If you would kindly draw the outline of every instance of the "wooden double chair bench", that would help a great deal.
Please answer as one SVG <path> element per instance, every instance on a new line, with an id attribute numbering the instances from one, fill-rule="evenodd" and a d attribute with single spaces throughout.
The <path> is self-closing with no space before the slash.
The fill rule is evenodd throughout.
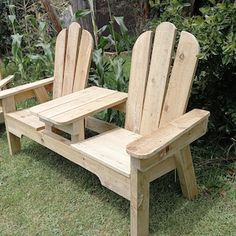
<path id="1" fill-rule="evenodd" d="M 0 92 L 0 98 L 5 116 L 6 127 L 10 153 L 14 154 L 20 151 L 20 138 L 25 136 L 48 148 L 97 175 L 103 185 L 130 201 L 131 219 L 131 236 L 145 236 L 149 234 L 149 195 L 150 183 L 161 176 L 177 168 L 183 195 L 189 199 L 193 199 L 198 192 L 189 144 L 206 133 L 209 114 L 206 110 L 195 109 L 186 113 L 186 109 L 197 64 L 197 56 L 199 52 L 199 44 L 193 35 L 185 31 L 181 32 L 178 45 L 175 52 L 176 27 L 168 22 L 163 22 L 157 27 L 155 32 L 149 31 L 143 33 L 137 40 L 133 49 L 128 93 L 121 92 L 99 87 L 86 87 L 88 78 L 93 48 L 93 40 L 90 34 L 76 23 L 72 23 L 68 29 L 64 29 L 59 33 L 56 43 L 54 77 Z M 112 108 L 125 112 L 125 127 L 121 128 L 95 118 L 94 114 L 108 108 Z M 36 97 L 40 104 L 30 108 L 17 111 L 16 104 L 32 97 Z M 97 135 L 85 139 L 85 128 L 95 131 Z M 49 101 L 48 91 L 53 91 L 53 100 Z M 67 138 L 62 134 L 68 133 Z"/>

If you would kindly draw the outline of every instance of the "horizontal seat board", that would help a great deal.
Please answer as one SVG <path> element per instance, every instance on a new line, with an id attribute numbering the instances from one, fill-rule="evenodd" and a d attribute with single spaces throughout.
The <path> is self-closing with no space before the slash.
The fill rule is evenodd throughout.
<path id="1" fill-rule="evenodd" d="M 130 158 L 129 154 L 127 154 L 126 150 L 126 146 L 133 141 L 141 137 L 140 135 L 124 129 L 120 128 L 116 128 L 110 131 L 109 131 L 75 144 L 70 145 L 72 148 L 97 161 L 109 167 L 118 171 L 122 174 L 128 176 L 130 175 Z"/>

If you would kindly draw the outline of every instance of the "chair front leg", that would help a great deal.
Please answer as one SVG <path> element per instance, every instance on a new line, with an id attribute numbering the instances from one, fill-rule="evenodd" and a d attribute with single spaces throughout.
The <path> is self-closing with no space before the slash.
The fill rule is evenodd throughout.
<path id="1" fill-rule="evenodd" d="M 136 162 L 139 160 L 135 160 L 137 159 L 131 157 L 131 192 L 130 205 L 131 213 L 130 211 L 131 217 L 131 236 L 145 236 L 149 235 L 149 191 L 150 193 L 149 187 L 150 185 L 149 180 L 146 179 L 145 174 L 136 168 Z"/>
<path id="2" fill-rule="evenodd" d="M 7 119 L 5 119 L 5 123 L 7 135 L 9 149 L 10 155 L 14 155 L 15 154 L 21 150 L 20 138 L 11 133 L 10 133 L 8 125 Z M 4 117 L 7 113 L 16 111 L 15 101 L 14 96 L 10 97 L 9 97 L 2 100 L 2 103 L 4 115 Z"/>

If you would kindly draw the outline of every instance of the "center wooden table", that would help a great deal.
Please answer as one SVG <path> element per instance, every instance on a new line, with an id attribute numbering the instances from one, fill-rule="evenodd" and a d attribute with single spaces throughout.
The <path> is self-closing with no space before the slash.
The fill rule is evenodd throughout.
<path id="1" fill-rule="evenodd" d="M 39 119 L 45 123 L 45 128 L 53 132 L 55 128 L 65 132 L 71 135 L 71 141 L 76 142 L 84 139 L 84 118 L 106 109 L 114 107 L 125 103 L 128 97 L 127 93 L 120 92 L 94 86 L 85 89 L 53 100 L 33 107 L 30 110 L 34 115 L 39 117 Z"/>

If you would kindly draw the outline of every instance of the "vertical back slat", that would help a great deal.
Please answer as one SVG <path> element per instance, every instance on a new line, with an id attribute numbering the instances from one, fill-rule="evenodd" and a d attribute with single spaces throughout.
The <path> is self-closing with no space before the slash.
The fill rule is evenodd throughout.
<path id="1" fill-rule="evenodd" d="M 195 37 L 191 34 L 183 31 L 181 34 L 177 50 L 173 68 L 172 71 L 169 84 L 167 91 L 162 113 L 161 119 L 160 126 L 164 126 L 166 123 L 171 121 L 185 113 L 190 93 L 195 72 L 197 65 L 197 56 L 199 53 L 199 46 L 197 41 Z"/>
<path id="2" fill-rule="evenodd" d="M 69 27 L 68 32 L 67 47 L 66 51 L 65 64 L 64 79 L 63 84 L 62 95 L 70 94 L 73 90 L 73 88 L 75 73 L 77 63 L 78 47 L 79 49 L 81 34 L 82 30 L 79 24 L 74 22 Z"/>
<path id="3" fill-rule="evenodd" d="M 67 30 L 65 29 L 63 29 L 59 34 L 57 37 L 56 43 L 55 54 L 54 71 L 54 75 L 53 94 L 53 98 L 56 98 L 61 96 L 62 94 L 63 81 L 64 75 L 65 57 L 67 41 Z"/>
<path id="4" fill-rule="evenodd" d="M 168 82 L 171 60 L 172 62 L 172 57 L 176 34 L 176 27 L 172 24 L 168 22 L 164 22 L 157 27 L 154 42 L 151 61 L 150 68 L 145 97 L 144 104 L 141 126 L 140 133 L 144 135 L 151 133 L 159 127 L 161 112 L 166 91 L 166 85 Z"/>
<path id="5" fill-rule="evenodd" d="M 139 37 L 134 46 L 132 53 L 132 60 L 130 76 L 129 87 L 128 99 L 127 103 L 126 116 L 125 128 L 129 130 L 134 132 L 139 133 L 142 115 L 143 105 L 145 93 L 146 84 L 148 75 L 150 61 L 152 45 L 153 34 L 152 30 L 144 33 Z"/>
<path id="6" fill-rule="evenodd" d="M 93 47 L 93 39 L 91 35 L 88 31 L 84 30 L 83 29 L 79 49 L 77 62 L 75 75 L 73 88 L 73 92 L 78 91 L 85 88 L 88 79 L 90 66 L 92 53 Z"/>

